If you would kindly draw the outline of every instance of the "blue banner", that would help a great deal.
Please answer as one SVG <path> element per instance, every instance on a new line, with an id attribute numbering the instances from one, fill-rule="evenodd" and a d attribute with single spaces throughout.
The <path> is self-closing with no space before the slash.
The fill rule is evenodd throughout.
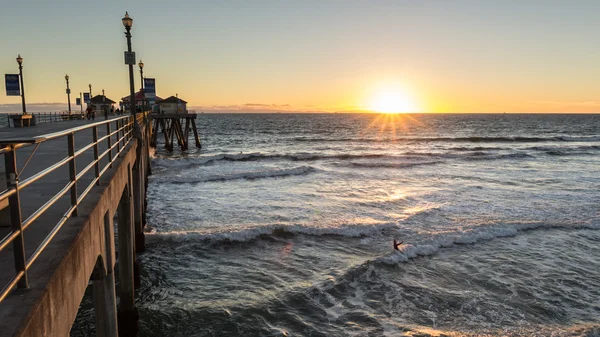
<path id="1" fill-rule="evenodd" d="M 89 105 L 90 101 L 90 94 L 88 93 L 83 93 L 84 101 L 84 103 L 88 103 Z"/>
<path id="2" fill-rule="evenodd" d="M 145 97 L 150 100 L 152 101 L 155 99 L 156 95 L 155 79 L 153 78 L 144 78 L 144 87 Z"/>
<path id="3" fill-rule="evenodd" d="M 76 105 L 81 105 L 81 99 L 80 98 L 76 98 Z"/>
<path id="4" fill-rule="evenodd" d="M 9 96 L 19 96 L 21 95 L 20 88 L 19 75 L 17 74 L 5 74 L 6 95 Z"/>

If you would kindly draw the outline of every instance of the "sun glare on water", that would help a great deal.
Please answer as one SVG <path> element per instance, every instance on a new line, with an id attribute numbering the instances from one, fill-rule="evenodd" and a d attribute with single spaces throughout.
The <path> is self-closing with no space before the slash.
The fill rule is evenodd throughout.
<path id="1" fill-rule="evenodd" d="M 418 108 L 414 100 L 410 96 L 403 92 L 399 91 L 384 91 L 376 95 L 369 106 L 369 109 L 377 112 L 384 113 L 406 113 L 417 112 Z"/>

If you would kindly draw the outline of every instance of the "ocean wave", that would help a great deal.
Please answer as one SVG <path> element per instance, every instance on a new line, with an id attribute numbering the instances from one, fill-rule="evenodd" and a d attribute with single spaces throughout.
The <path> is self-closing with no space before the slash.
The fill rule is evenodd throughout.
<path id="1" fill-rule="evenodd" d="M 162 183 L 180 184 L 209 182 L 218 181 L 226 181 L 242 179 L 255 179 L 303 175 L 317 170 L 310 166 L 301 166 L 287 169 L 279 169 L 259 171 L 254 171 L 225 174 L 219 175 L 219 174 L 200 177 L 195 176 L 193 177 L 188 177 L 163 175 L 158 178 L 153 178 L 156 176 L 150 176 L 150 179 L 157 179 Z"/>
<path id="2" fill-rule="evenodd" d="M 467 160 L 497 160 L 508 159 L 531 158 L 535 158 L 535 156 L 527 153 L 521 152 L 516 152 L 518 153 L 498 154 L 478 153 L 474 153 L 473 155 L 464 157 Z"/>
<path id="3" fill-rule="evenodd" d="M 301 161 L 336 160 L 368 159 L 377 158 L 403 158 L 407 156 L 396 156 L 385 154 L 374 154 L 370 153 L 362 154 L 332 154 L 310 153 L 280 154 L 249 153 L 245 154 L 221 154 L 209 156 L 195 157 L 159 158 L 153 159 L 152 164 L 153 166 L 173 168 L 184 168 L 196 166 L 208 165 L 217 161 L 246 161 L 267 160 L 272 159 L 276 160 L 281 159 L 293 161 Z"/>
<path id="4" fill-rule="evenodd" d="M 566 136 L 544 137 L 507 136 L 473 136 L 469 137 L 408 137 L 386 138 L 348 138 L 298 137 L 292 138 L 293 141 L 302 142 L 381 142 L 385 143 L 394 142 L 462 142 L 485 143 L 489 142 L 504 143 L 519 142 L 523 143 L 536 142 L 590 142 L 600 141 L 600 136 Z"/>
<path id="5" fill-rule="evenodd" d="M 239 161 L 252 160 L 256 158 L 264 158 L 265 155 L 258 153 L 251 153 L 229 154 L 224 153 L 215 155 L 198 157 L 171 157 L 173 158 L 166 157 L 158 158 L 154 158 L 151 164 L 155 166 L 176 167 L 183 167 L 193 165 L 205 165 L 215 161 L 224 160 Z"/>
<path id="6" fill-rule="evenodd" d="M 447 150 L 452 151 L 462 152 L 475 151 L 492 151 L 507 150 L 511 150 L 511 148 L 509 147 L 485 147 L 477 146 L 475 147 L 455 147 L 447 148 Z"/>
<path id="7" fill-rule="evenodd" d="M 186 231 L 156 232 L 156 231 L 147 233 L 150 238 L 158 240 L 177 241 L 199 241 L 222 242 L 226 241 L 233 242 L 244 242 L 254 240 L 264 235 L 293 234 L 301 234 L 315 236 L 334 235 L 348 237 L 362 237 L 377 234 L 387 229 L 398 228 L 396 223 L 383 222 L 375 223 L 322 226 L 314 226 L 299 224 L 292 225 L 286 224 L 277 224 L 261 226 L 248 227 L 235 230 L 210 232 L 194 230 Z"/>
<path id="8" fill-rule="evenodd" d="M 386 162 L 369 162 L 365 163 L 357 162 L 351 162 L 340 164 L 338 166 L 345 166 L 363 168 L 408 168 L 418 166 L 434 165 L 443 162 L 441 161 L 430 161 L 428 162 L 406 162 L 402 163 Z"/>
<path id="9" fill-rule="evenodd" d="M 473 244 L 482 241 L 498 238 L 515 236 L 522 232 L 532 230 L 563 229 L 589 229 L 600 230 L 600 224 L 562 225 L 549 225 L 541 223 L 531 223 L 529 224 L 524 224 L 497 226 L 484 226 L 470 230 L 452 233 L 447 233 L 439 235 L 420 244 L 404 244 L 399 251 L 395 251 L 376 259 L 376 261 L 386 264 L 394 264 L 406 262 L 420 256 L 429 256 L 435 254 L 442 248 L 448 248 L 455 245 L 466 244 Z"/>
<path id="10" fill-rule="evenodd" d="M 340 160 L 348 161 L 366 159 L 408 160 L 413 159 L 422 160 L 422 158 L 457 159 L 476 160 L 489 160 L 519 158 L 533 158 L 539 152 L 555 156 L 586 155 L 592 154 L 588 151 L 600 150 L 600 146 L 591 146 L 563 147 L 545 147 L 541 146 L 522 148 L 520 152 L 503 153 L 498 151 L 510 150 L 509 148 L 485 147 L 475 147 L 471 148 L 461 147 L 456 147 L 436 152 L 425 152 L 409 151 L 395 154 L 385 153 L 328 154 L 324 153 L 292 153 L 284 154 L 255 152 L 251 153 L 229 154 L 225 153 L 213 155 L 196 157 L 168 157 L 154 158 L 151 164 L 155 167 L 182 169 L 213 164 L 219 161 L 228 161 L 237 162 L 271 160 L 305 161 Z M 353 163 L 348 166 L 365 167 L 406 167 L 424 165 L 420 162 L 402 164 L 398 163 L 380 164 Z M 435 162 L 426 162 L 430 164 Z"/>
<path id="11" fill-rule="evenodd" d="M 567 156 L 586 155 L 591 155 L 591 153 L 589 152 L 562 150 L 548 150 L 550 151 L 545 151 L 545 154 L 552 156 Z"/>

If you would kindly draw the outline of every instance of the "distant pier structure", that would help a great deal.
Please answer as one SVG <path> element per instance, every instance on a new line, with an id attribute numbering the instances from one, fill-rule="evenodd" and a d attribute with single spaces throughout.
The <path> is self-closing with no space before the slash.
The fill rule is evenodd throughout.
<path id="1" fill-rule="evenodd" d="M 159 133 L 163 134 L 165 148 L 170 151 L 175 147 L 175 141 L 182 151 L 188 150 L 189 144 L 190 128 L 193 134 L 195 145 L 197 148 L 201 148 L 201 144 L 197 129 L 196 122 L 197 114 L 193 113 L 188 113 L 186 106 L 187 102 L 175 96 L 172 96 L 159 102 L 158 103 L 159 110 L 151 115 L 154 125 L 153 132 L 151 139 L 150 146 L 156 147 Z"/>

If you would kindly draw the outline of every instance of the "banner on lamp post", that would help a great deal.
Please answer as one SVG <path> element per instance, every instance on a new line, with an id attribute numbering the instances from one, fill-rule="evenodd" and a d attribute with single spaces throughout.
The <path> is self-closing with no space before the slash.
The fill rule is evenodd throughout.
<path id="1" fill-rule="evenodd" d="M 144 91 L 146 99 L 153 101 L 155 100 L 156 94 L 155 79 L 153 78 L 144 78 Z"/>
<path id="2" fill-rule="evenodd" d="M 136 65 L 135 52 L 131 52 L 125 51 L 124 54 L 125 64 L 128 65 Z"/>
<path id="3" fill-rule="evenodd" d="M 83 93 L 84 103 L 85 103 L 89 104 L 90 102 L 90 94 L 88 93 Z"/>
<path id="4" fill-rule="evenodd" d="M 76 105 L 81 105 L 81 99 L 80 98 L 76 98 Z"/>
<path id="5" fill-rule="evenodd" d="M 5 78 L 6 94 L 8 96 L 20 96 L 21 94 L 20 88 L 19 75 L 17 74 L 5 74 Z"/>

